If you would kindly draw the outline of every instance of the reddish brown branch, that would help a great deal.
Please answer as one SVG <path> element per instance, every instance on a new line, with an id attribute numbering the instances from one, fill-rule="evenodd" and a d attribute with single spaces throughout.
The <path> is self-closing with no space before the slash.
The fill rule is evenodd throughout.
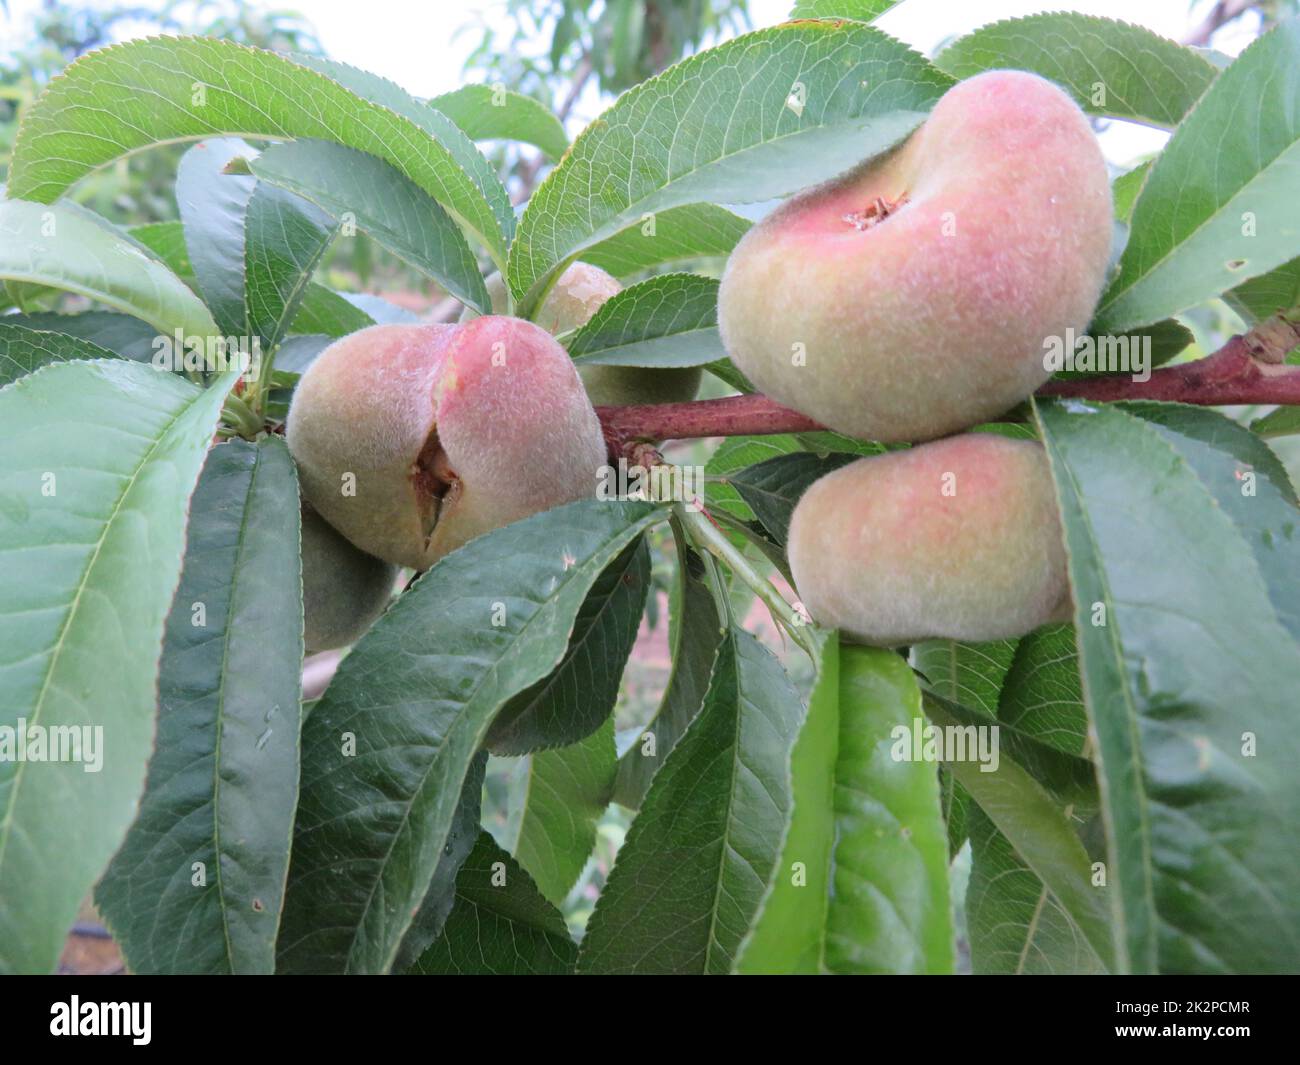
<path id="1" fill-rule="evenodd" d="M 1171 401 L 1197 405 L 1300 404 L 1300 366 L 1283 365 L 1283 356 L 1300 341 L 1300 327 L 1279 317 L 1262 324 L 1243 336 L 1235 336 L 1218 351 L 1204 358 L 1154 370 L 1147 381 L 1135 381 L 1128 374 L 1052 381 L 1038 391 L 1039 396 L 1086 398 L 1100 401 L 1139 400 Z M 811 432 L 824 428 L 814 421 L 759 394 L 683 403 L 597 408 L 612 454 L 619 454 L 630 441 Z"/>
<path id="2" fill-rule="evenodd" d="M 764 395 L 748 395 L 709 400 L 663 404 L 596 408 L 607 439 L 612 441 L 685 439 L 716 436 L 767 435 L 779 433 L 816 431 L 822 428 L 817 422 L 777 403 Z"/>
<path id="3" fill-rule="evenodd" d="M 1300 404 L 1300 367 L 1282 365 L 1272 360 L 1272 350 L 1262 351 L 1252 347 L 1253 333 L 1234 337 L 1220 350 L 1206 358 L 1157 369 L 1146 382 L 1134 381 L 1127 376 L 1109 376 L 1068 381 L 1056 380 L 1048 383 L 1037 394 L 1045 396 L 1067 396 L 1105 401 L 1124 400 L 1159 400 L 1201 405 L 1268 404 Z"/>

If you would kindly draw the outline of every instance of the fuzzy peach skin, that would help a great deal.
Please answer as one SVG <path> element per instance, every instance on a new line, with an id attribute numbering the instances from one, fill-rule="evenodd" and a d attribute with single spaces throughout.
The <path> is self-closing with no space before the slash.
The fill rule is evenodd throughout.
<path id="1" fill-rule="evenodd" d="M 591 494 L 606 454 L 601 429 L 567 353 L 540 327 L 518 319 L 487 315 L 459 325 L 377 325 L 350 335 L 327 347 L 299 381 L 286 425 L 286 440 L 298 465 L 303 495 L 326 520 L 361 550 L 395 564 L 424 569 L 477 535 L 532 514 Z"/>
<path id="2" fill-rule="evenodd" d="M 1112 201 L 1105 163 L 1086 117 L 1065 92 L 1035 74 L 994 70 L 961 82 L 946 93 L 917 132 L 898 150 L 833 181 L 795 195 L 746 234 L 729 258 L 718 298 L 721 335 L 731 359 L 763 393 L 834 429 L 858 438 L 892 442 L 930 439 L 994 418 L 1025 398 L 1046 380 L 1043 339 L 1086 328 L 1103 286 L 1112 236 Z"/>
<path id="3" fill-rule="evenodd" d="M 1063 539 L 1047 457 L 1039 444 L 975 432 L 856 461 L 814 482 L 796 505 L 789 532 L 788 555 L 799 596 L 813 619 L 872 645 L 895 646 L 933 638 L 979 641 L 1018 637 L 1050 621 L 1067 619 L 1070 601 Z"/>
<path id="4" fill-rule="evenodd" d="M 684 402 L 696 398 L 703 375 L 702 367 L 664 369 L 620 366 L 584 365 L 577 368 L 593 406 L 608 406 Z M 583 262 L 574 262 L 560 276 L 544 300 L 536 318 L 537 323 L 555 336 L 586 325 L 608 299 L 622 290 L 620 283 L 603 269 Z M 507 303 L 505 284 L 498 272 L 486 279 L 494 313 L 504 313 Z M 461 321 L 471 320 L 473 313 L 468 308 L 461 314 Z"/>

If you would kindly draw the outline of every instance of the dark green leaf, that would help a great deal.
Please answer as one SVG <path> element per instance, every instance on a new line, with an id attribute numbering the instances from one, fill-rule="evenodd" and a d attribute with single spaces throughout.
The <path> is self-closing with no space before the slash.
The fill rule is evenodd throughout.
<path id="1" fill-rule="evenodd" d="M 1125 404 L 1125 409 L 1158 426 L 1166 434 L 1246 540 L 1257 563 L 1278 619 L 1300 643 L 1300 513 L 1296 493 L 1285 467 L 1274 452 L 1252 432 L 1214 410 L 1171 404 Z"/>
<path id="2" fill-rule="evenodd" d="M 3 318 L 4 324 L 76 337 L 132 361 L 149 362 L 156 352 L 157 329 L 148 323 L 129 315 L 105 311 L 88 311 L 74 314 L 50 313 L 8 315 Z"/>
<path id="3" fill-rule="evenodd" d="M 302 602 L 299 569 L 299 510 L 295 468 L 282 439 L 273 435 L 256 444 L 236 439 L 211 449 L 191 502 L 188 540 L 180 583 L 166 626 L 160 670 L 157 739 L 139 814 L 96 890 L 96 901 L 134 973 L 272 973 L 298 786 L 300 672 L 302 656 Z"/>
<path id="4" fill-rule="evenodd" d="M 245 336 L 249 331 L 246 303 L 245 220 L 257 180 L 249 176 L 225 174 L 225 168 L 230 161 L 255 150 L 240 138 L 214 138 L 197 143 L 182 156 L 177 170 L 175 192 L 184 240 L 196 285 L 224 335 Z"/>
<path id="5" fill-rule="evenodd" d="M 573 623 L 595 580 L 663 511 L 648 504 L 588 501 L 551 510 L 479 537 L 440 561 L 395 602 L 352 650 L 304 727 L 302 788 L 279 959 L 285 971 L 381 972 L 389 970 L 443 851 L 465 775 L 493 717 L 510 698 L 541 680 L 563 659 Z"/>
<path id="6" fill-rule="evenodd" d="M 264 182 L 258 182 L 248 203 L 245 218 L 245 297 L 250 335 L 260 336 L 263 351 L 272 350 L 286 334 L 303 301 L 314 271 L 336 234 L 337 228 L 331 219 L 311 203 Z"/>
<path id="7" fill-rule="evenodd" d="M 722 641 L 704 706 L 658 772 L 625 841 L 588 926 L 579 957 L 579 971 L 591 973 L 728 973 L 774 870 L 790 808 L 789 755 L 804 712 L 800 700 L 777 660 L 748 634 L 733 628 Z"/>
<path id="8" fill-rule="evenodd" d="M 972 868 L 966 899 L 967 924 L 971 943 L 972 968 L 976 974 L 1100 974 L 1106 970 L 1070 916 L 987 815 L 976 806 L 969 813 Z"/>
<path id="9" fill-rule="evenodd" d="M 487 735 L 487 747 L 496 755 L 518 755 L 548 748 L 567 746 L 594 733 L 613 711 L 623 671 L 634 641 L 650 584 L 650 558 L 644 539 L 640 539 L 615 560 L 597 579 L 576 618 L 563 661 L 547 678 L 511 699 L 496 716 Z"/>
<path id="10" fill-rule="evenodd" d="M 1277 313 L 1289 313 L 1300 307 L 1300 257 L 1231 289 L 1224 297 L 1227 303 L 1242 316 L 1249 326 L 1265 320 Z"/>
<path id="11" fill-rule="evenodd" d="M 411 974 L 516 975 L 568 974 L 574 971 L 578 948 L 569 935 L 560 914 L 541 895 L 524 870 L 483 831 L 457 877 L 455 903 L 442 934 L 411 969 Z"/>
<path id="12" fill-rule="evenodd" d="M 791 516 L 800 497 L 813 482 L 836 469 L 856 460 L 856 456 L 840 453 L 820 454 L 804 451 L 775 457 L 744 469 L 727 477 L 727 483 L 735 489 L 776 543 L 785 546 Z"/>
<path id="13" fill-rule="evenodd" d="M 678 553 L 676 607 L 679 612 L 672 627 L 671 672 L 661 701 L 654 716 L 620 760 L 613 798 L 622 805 L 634 809 L 639 808 L 653 777 L 703 705 L 717 653 L 725 631 L 713 592 L 704 572 L 705 562 L 689 545 L 675 522 L 674 530 Z"/>
<path id="14" fill-rule="evenodd" d="M 999 749 L 997 769 L 986 773 L 986 765 L 969 758 L 952 760 L 945 764 L 979 808 L 1018 853 L 1022 861 L 1049 890 L 1061 912 L 1066 915 L 1099 958 L 1108 959 L 1112 953 L 1110 928 L 1107 919 L 1110 890 L 1093 886 L 1091 861 L 1071 824 L 1064 807 L 1006 752 Z M 924 701 L 925 714 L 937 728 L 957 728 L 971 723 L 952 715 L 958 707 L 928 694 Z"/>
<path id="15" fill-rule="evenodd" d="M 1072 755 L 1084 754 L 1087 737 L 1087 717 L 1084 705 L 1074 629 L 1072 623 L 1044 627 L 1024 637 L 1018 644 L 1003 686 L 996 712 L 1000 720 L 1029 736 Z"/>
<path id="16" fill-rule="evenodd" d="M 480 832 L 481 806 L 487 755 L 481 751 L 471 762 L 462 785 L 460 799 L 452 819 L 451 827 L 425 897 L 404 936 L 393 967 L 396 972 L 406 971 L 442 933 L 455 901 L 457 879 L 462 866 L 474 848 Z"/>

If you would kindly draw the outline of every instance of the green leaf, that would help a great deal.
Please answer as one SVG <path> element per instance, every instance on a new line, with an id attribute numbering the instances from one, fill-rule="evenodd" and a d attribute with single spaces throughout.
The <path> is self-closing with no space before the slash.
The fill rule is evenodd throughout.
<path id="1" fill-rule="evenodd" d="M 705 704 L 658 772 L 630 830 L 592 916 L 579 954 L 578 971 L 590 973 L 728 973 L 775 867 L 790 806 L 789 755 L 804 712 L 800 700 L 777 660 L 746 632 L 732 628 L 721 644 Z"/>
<path id="2" fill-rule="evenodd" d="M 660 212 L 583 251 L 582 260 L 606 271 L 617 278 L 625 278 L 662 265 L 715 257 L 725 258 L 752 225 L 750 221 L 722 207 L 711 204 L 688 204 Z"/>
<path id="3" fill-rule="evenodd" d="M 305 297 L 315 270 L 337 233 L 337 227 L 331 218 L 309 202 L 264 182 L 259 182 L 252 193 L 244 220 L 245 239 L 244 252 L 245 296 L 249 333 L 260 337 L 264 352 L 273 350 L 288 331 Z"/>
<path id="4" fill-rule="evenodd" d="M 6 325 L 75 337 L 127 359 L 140 362 L 149 362 L 155 353 L 158 332 L 155 327 L 129 315 L 105 311 L 88 311 L 74 314 L 50 313 L 6 315 L 3 320 Z"/>
<path id="5" fill-rule="evenodd" d="M 586 249 L 644 221 L 644 216 L 700 201 L 755 202 L 783 195 L 838 173 L 895 144 L 914 129 L 951 82 L 919 55 L 871 27 L 854 23 L 801 22 L 750 33 L 693 56 L 625 93 L 599 120 L 584 131 L 530 199 L 511 250 L 508 278 L 525 315 L 542 297 L 547 279 Z M 718 107 L 719 100 L 734 101 L 734 106 Z"/>
<path id="6" fill-rule="evenodd" d="M 896 730 L 923 723 L 920 692 L 906 662 L 893 651 L 839 645 L 833 635 L 826 643 L 810 707 L 792 757 L 793 815 L 763 908 L 741 955 L 738 971 L 752 973 L 951 973 L 954 965 L 954 935 L 948 885 L 948 849 L 934 765 L 921 760 L 898 760 L 892 755 Z"/>
<path id="7" fill-rule="evenodd" d="M 729 475 L 772 458 L 805 450 L 797 437 L 788 433 L 767 436 L 729 437 L 723 440 L 706 464 L 706 476 L 711 479 L 706 483 L 705 494 L 706 504 L 709 510 L 721 509 L 744 521 L 755 520 L 755 515 L 738 491 L 729 484 Z"/>
<path id="8" fill-rule="evenodd" d="M 6 316 L 0 319 L 0 388 L 34 371 L 47 363 L 75 360 L 111 359 L 117 357 L 115 353 L 80 338 L 11 324 Z"/>
<path id="9" fill-rule="evenodd" d="M 133 225 L 127 228 L 126 232 L 129 237 L 139 243 L 188 284 L 193 276 L 194 271 L 185 242 L 183 226 L 179 222 L 168 221 Z"/>
<path id="10" fill-rule="evenodd" d="M 1087 717 L 1083 699 L 1074 627 L 1070 624 L 1046 626 L 1020 639 L 1005 678 L 996 711 L 999 720 L 1040 741 L 1072 755 L 1084 754 L 1087 738 Z"/>
<path id="11" fill-rule="evenodd" d="M 757 913 L 733 967 L 741 974 L 818 974 L 827 972 L 828 921 L 832 904 L 837 822 L 835 797 L 841 727 L 840 642 L 835 633 L 822 640 L 808 711 L 792 752 L 790 766 L 792 809 L 779 857 Z"/>
<path id="12" fill-rule="evenodd" d="M 480 198 L 469 197 L 465 205 L 477 209 L 481 203 L 486 203 L 504 240 L 499 248 L 493 241 L 497 234 L 487 227 L 481 233 L 459 206 L 457 200 L 443 197 L 428 189 L 442 205 L 480 240 L 500 267 L 503 257 L 497 257 L 500 248 L 508 248 L 514 234 L 516 216 L 507 192 L 493 165 L 458 126 L 446 116 L 410 94 L 389 79 L 327 57 L 298 53 L 294 58 L 303 65 L 321 73 L 357 95 L 411 121 L 448 153 L 450 159 L 471 181 Z M 348 146 L 370 151 L 362 145 L 353 144 Z M 337 140 L 332 135 L 318 139 Z M 382 152 L 370 152 L 385 158 Z"/>
<path id="13" fill-rule="evenodd" d="M 90 747 L 82 748 L 84 761 L 15 761 L 11 753 L 0 761 L 0 971 L 52 971 L 77 908 L 126 833 L 142 789 L 153 737 L 159 646 L 181 563 L 188 502 L 234 375 L 227 375 L 205 392 L 174 375 L 122 360 L 52 364 L 0 390 L 0 585 L 5 591 L 0 617 L 0 719 L 8 728 L 77 729 L 75 735 L 92 741 L 103 765 L 90 773 Z"/>
<path id="14" fill-rule="evenodd" d="M 735 366 L 728 358 L 714 361 L 706 366 L 706 370 L 736 392 L 742 394 L 752 394 L 757 391 L 753 385 Z"/>
<path id="15" fill-rule="evenodd" d="M 334 338 L 376 323 L 362 308 L 348 301 L 362 298 L 354 296 L 345 297 L 314 281 L 309 283 L 289 331 L 296 334 L 324 334 Z M 164 222 L 132 227 L 129 233 L 151 248 L 167 266 L 192 287 L 198 286 L 185 244 L 182 224 L 177 222 Z M 140 358 L 133 353 L 117 349 L 125 357 Z M 282 362 L 282 353 L 277 353 L 276 365 L 277 371 Z M 146 358 L 153 353 L 151 345 L 145 344 Z M 133 322 L 124 315 L 104 315 Z M 147 339 L 151 341 L 156 332 L 149 328 Z M 236 254 L 242 256 L 242 242 Z"/>
<path id="16" fill-rule="evenodd" d="M 225 168 L 230 161 L 255 150 L 240 138 L 212 138 L 193 145 L 181 158 L 176 174 L 175 193 L 181 221 L 180 228 L 196 286 L 225 336 L 244 336 L 250 334 L 246 304 L 246 252 L 245 221 L 257 181 L 250 176 L 226 174 Z"/>
<path id="17" fill-rule="evenodd" d="M 840 453 L 852 456 L 863 456 L 881 453 L 885 449 L 877 443 L 854 441 L 831 432 L 780 434 L 744 437 L 729 437 L 723 440 L 706 464 L 706 475 L 709 479 L 705 491 L 706 503 L 710 510 L 719 508 L 746 522 L 756 516 L 730 481 L 732 477 L 744 470 L 781 456 L 805 452 L 823 456 Z"/>
<path id="18" fill-rule="evenodd" d="M 1066 915 L 1099 958 L 1108 959 L 1112 956 L 1110 928 L 1106 918 L 1108 897 L 1114 890 L 1092 887 L 1090 859 L 1058 801 L 1004 751 L 1000 750 L 996 771 L 984 772 L 985 766 L 971 759 L 946 762 L 947 768 L 970 795 L 974 803 L 1020 855 L 1021 861 L 1047 888 L 1061 912 Z M 923 701 L 926 715 L 937 728 L 959 728 L 968 724 L 952 714 L 953 706 L 928 694 Z"/>
<path id="19" fill-rule="evenodd" d="M 678 612 L 671 630 L 671 672 L 660 704 L 631 747 L 621 756 L 613 792 L 613 799 L 627 808 L 639 809 L 654 776 L 702 707 L 725 629 L 705 569 L 706 561 L 689 545 L 674 518 L 674 532 L 678 555 L 675 577 L 677 587 L 673 602 Z"/>
<path id="20" fill-rule="evenodd" d="M 1296 258 L 1272 270 L 1235 287 L 1224 295 L 1225 301 L 1240 314 L 1248 325 L 1253 325 L 1268 318 L 1277 313 L 1290 313 L 1300 307 L 1300 258 Z"/>
<path id="21" fill-rule="evenodd" d="M 726 356 L 717 328 L 717 280 L 692 274 L 665 274 L 648 279 L 621 291 L 604 303 L 591 320 L 574 334 L 567 344 L 570 355 L 578 365 L 617 365 L 660 368 L 700 366 Z"/>
<path id="22" fill-rule="evenodd" d="M 539 148 L 554 161 L 558 161 L 568 147 L 568 139 L 561 121 L 542 103 L 521 93 L 486 85 L 472 84 L 429 99 L 428 105 L 449 118 L 472 140 L 511 140 L 531 144 Z"/>
<path id="23" fill-rule="evenodd" d="M 1252 422 L 1250 428 L 1253 433 L 1266 438 L 1300 433 L 1300 406 L 1283 406 L 1276 409 L 1269 414 Z"/>
<path id="24" fill-rule="evenodd" d="M 937 705 L 941 704 L 947 718 L 955 720 L 965 729 L 975 726 L 977 730 L 973 735 L 977 741 L 983 728 L 997 725 L 998 752 L 1009 756 L 1062 806 L 1070 806 L 1082 814 L 1090 814 L 1098 808 L 1099 800 L 1093 763 L 1084 755 L 1065 751 L 1059 746 L 1047 743 L 1036 734 L 1006 721 L 991 721 L 980 712 L 950 701 L 927 687 L 925 693 L 926 699 Z"/>
<path id="25" fill-rule="evenodd" d="M 1151 162 L 1147 161 L 1118 176 L 1112 183 L 1112 191 L 1115 219 L 1127 224 L 1131 220 L 1132 210 L 1150 172 Z"/>
<path id="26" fill-rule="evenodd" d="M 425 952 L 410 972 L 414 974 L 437 975 L 556 975 L 573 973 L 578 949 L 568 933 L 561 914 L 542 897 L 526 873 L 486 832 L 480 832 L 476 845 L 457 876 L 455 903 L 441 937 Z"/>
<path id="27" fill-rule="evenodd" d="M 165 267 L 145 255 L 124 236 L 90 219 L 85 211 L 13 199 L 0 201 L 0 278 L 48 285 L 85 296 L 150 323 L 157 332 L 169 336 L 178 328 L 188 335 L 203 336 L 216 334 L 218 328 L 202 302 Z M 15 194 L 11 171 L 10 195 Z"/>
<path id="28" fill-rule="evenodd" d="M 547 748 L 567 746 L 593 734 L 613 712 L 623 671 L 632 648 L 650 585 L 650 557 L 643 538 L 630 546 L 597 578 L 575 619 L 564 659 L 550 675 L 508 701 L 493 720 L 486 742 L 491 753 L 499 755 L 520 755 Z"/>
<path id="29" fill-rule="evenodd" d="M 281 437 L 269 436 L 255 444 L 236 439 L 211 449 L 191 502 L 188 538 L 180 584 L 166 625 L 160 669 L 157 738 L 139 814 L 96 889 L 96 903 L 134 973 L 272 973 L 298 786 L 302 632 L 298 492 L 295 468 Z"/>
<path id="30" fill-rule="evenodd" d="M 913 665 L 927 680 L 932 689 L 947 698 L 991 719 L 996 717 L 1000 692 L 1017 646 L 1016 640 L 964 643 L 953 640 L 931 640 L 914 645 L 911 654 Z M 941 804 L 944 820 L 948 827 L 950 854 L 955 856 L 967 839 L 967 813 L 970 803 L 969 795 L 947 770 L 940 768 Z"/>
<path id="31" fill-rule="evenodd" d="M 397 972 L 407 971 L 442 933 L 455 901 L 456 883 L 461 868 L 475 846 L 480 829 L 482 797 L 488 756 L 481 750 L 471 761 L 462 784 L 459 799 L 447 837 L 424 898 L 403 938 L 392 968 Z"/>
<path id="32" fill-rule="evenodd" d="M 1295 677 L 1300 676 L 1300 651 L 1272 604 L 1246 529 L 1238 528 L 1200 474 L 1205 458 L 1194 444 L 1120 409 L 1075 402 L 1041 404 L 1037 416 L 1054 475 L 1064 522 L 1087 708 L 1097 747 L 1109 856 L 1108 872 L 1116 932 L 1116 967 L 1121 971 L 1282 971 L 1300 955 L 1300 824 L 1292 814 L 1300 805 L 1300 740 L 1293 726 Z"/>
<path id="33" fill-rule="evenodd" d="M 445 557 L 400 597 L 352 650 L 304 726 L 302 788 L 279 959 L 286 971 L 383 972 L 390 968 L 416 908 L 424 897 L 446 840 L 463 779 L 494 715 L 510 698 L 546 677 L 563 658 L 574 621 L 592 585 L 622 551 L 664 512 L 647 504 L 586 501 L 551 510 L 487 534 Z"/>
<path id="34" fill-rule="evenodd" d="M 1294 191 L 1300 168 L 1300 112 L 1293 106 L 1300 72 L 1300 19 L 1286 21 L 1252 43 L 1214 83 L 1180 125 L 1153 165 L 1132 212 L 1131 233 L 1117 274 L 1102 297 L 1093 326 L 1097 332 L 1118 334 L 1169 316 L 1293 259 L 1300 237 L 1296 221 Z"/>
<path id="35" fill-rule="evenodd" d="M 299 376 L 304 373 L 334 338 L 321 334 L 294 335 L 285 339 L 277 349 L 274 368 L 275 375 L 288 374 Z"/>
<path id="36" fill-rule="evenodd" d="M 531 754 L 526 765 L 526 787 L 514 853 L 548 900 L 560 906 L 581 874 L 595 846 L 597 825 L 608 804 L 617 765 L 613 716 L 609 716 L 596 732 L 574 745 Z"/>
<path id="37" fill-rule="evenodd" d="M 310 201 L 337 220 L 351 215 L 357 226 L 390 252 L 441 284 L 453 297 L 487 314 L 490 302 L 479 266 L 460 228 L 429 194 L 381 159 L 328 141 L 300 140 L 273 145 L 247 162 L 254 176 Z"/>
<path id="38" fill-rule="evenodd" d="M 292 325 L 292 332 L 303 334 L 322 334 L 337 338 L 377 323 L 368 313 L 351 303 L 342 295 L 317 284 L 312 284 L 308 289 Z"/>
<path id="39" fill-rule="evenodd" d="M 225 134 L 282 139 L 308 137 L 333 141 L 385 159 L 437 200 L 502 263 L 513 225 L 513 214 L 505 191 L 487 161 L 455 124 L 386 81 L 326 60 L 295 59 L 209 37 L 143 38 L 93 52 L 74 63 L 28 107 L 14 147 L 7 194 L 50 204 L 80 179 L 113 160 L 164 142 L 194 140 Z"/>
<path id="40" fill-rule="evenodd" d="M 1300 644 L 1300 504 L 1286 469 L 1276 454 L 1252 432 L 1218 412 L 1202 408 L 1162 403 L 1128 403 L 1123 408 L 1159 427 L 1195 471 L 1203 484 L 1244 536 L 1257 563 L 1276 616 Z"/>
<path id="41" fill-rule="evenodd" d="M 902 0 L 797 0 L 790 14 L 790 19 L 809 18 L 846 18 L 864 21 L 872 21 L 899 4 Z"/>
<path id="42" fill-rule="evenodd" d="M 1104 974 L 1105 967 L 1067 912 L 986 814 L 974 805 L 969 814 L 972 866 L 965 902 L 973 971 L 978 974 Z"/>
<path id="43" fill-rule="evenodd" d="M 735 489 L 776 543 L 785 546 L 790 520 L 798 500 L 812 483 L 834 470 L 856 460 L 857 456 L 841 453 L 820 454 L 802 451 L 776 457 L 746 468 L 728 477 L 726 482 Z"/>
<path id="44" fill-rule="evenodd" d="M 912 650 L 913 663 L 934 690 L 948 699 L 980 712 L 991 719 L 997 717 L 999 696 L 1016 652 L 1017 640 L 1004 640 L 979 643 L 965 643 L 954 640 L 930 640 L 915 645 Z"/>
<path id="45" fill-rule="evenodd" d="M 935 60 L 937 66 L 960 79 L 988 70 L 1010 68 L 1029 70 L 1053 81 L 1071 93 L 1082 108 L 1092 114 L 1135 121 L 1162 128 L 1175 128 L 1219 74 L 1214 65 L 1196 52 L 1138 25 L 1070 12 L 1052 12 L 987 24 L 943 50 Z"/>

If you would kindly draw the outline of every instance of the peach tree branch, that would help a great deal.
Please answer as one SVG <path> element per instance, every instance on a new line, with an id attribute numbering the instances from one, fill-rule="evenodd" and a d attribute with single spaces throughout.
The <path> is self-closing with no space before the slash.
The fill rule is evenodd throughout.
<path id="1" fill-rule="evenodd" d="M 1300 326 L 1278 316 L 1229 341 L 1216 352 L 1201 359 L 1153 370 L 1147 381 L 1136 381 L 1126 374 L 1051 381 L 1038 390 L 1038 396 L 1083 398 L 1101 401 L 1154 400 L 1206 405 L 1300 404 L 1300 366 L 1284 365 L 1284 356 L 1300 342 Z M 665 404 L 596 408 L 613 455 L 621 453 L 628 443 L 640 440 L 660 440 L 812 432 L 824 429 L 819 423 L 758 393 L 710 400 Z"/>

